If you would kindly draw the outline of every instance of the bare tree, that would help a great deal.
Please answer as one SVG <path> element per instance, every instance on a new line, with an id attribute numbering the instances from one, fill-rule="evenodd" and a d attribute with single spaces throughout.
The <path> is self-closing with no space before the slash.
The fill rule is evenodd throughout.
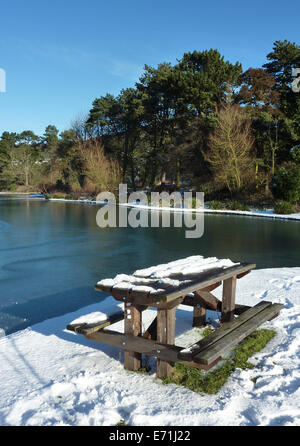
<path id="1" fill-rule="evenodd" d="M 83 168 L 86 180 L 85 180 L 87 188 L 93 189 L 95 193 L 99 193 L 101 191 L 112 191 L 117 188 L 121 180 L 121 170 L 117 161 L 110 159 L 105 155 L 103 146 L 96 140 L 87 140 L 79 143 L 79 148 L 83 163 Z"/>
<path id="2" fill-rule="evenodd" d="M 72 121 L 71 124 L 71 128 L 73 131 L 75 136 L 78 141 L 84 141 L 88 139 L 89 138 L 89 134 L 87 126 L 86 127 L 87 116 L 86 116 L 82 114 L 78 114 Z"/>
<path id="3" fill-rule="evenodd" d="M 214 176 L 215 181 L 221 186 L 226 186 L 230 192 L 239 191 L 243 185 L 253 174 L 254 162 L 253 151 L 254 137 L 252 136 L 251 123 L 247 118 L 240 105 L 227 103 L 220 108 L 217 113 L 217 123 L 213 132 L 210 136 L 208 141 L 209 151 L 205 155 L 205 159 L 210 163 Z"/>

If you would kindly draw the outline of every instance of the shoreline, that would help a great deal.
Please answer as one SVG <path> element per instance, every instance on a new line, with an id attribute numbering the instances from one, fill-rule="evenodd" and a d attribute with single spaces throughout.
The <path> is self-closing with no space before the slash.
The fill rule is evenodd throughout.
<path id="1" fill-rule="evenodd" d="M 221 209 L 213 209 L 205 208 L 199 209 L 164 207 L 157 207 L 153 206 L 129 203 L 117 203 L 118 206 L 143 209 L 145 210 L 164 211 L 172 212 L 191 213 L 203 213 L 235 215 L 254 217 L 259 217 L 276 219 L 298 221 L 300 220 L 300 213 L 286 214 L 274 214 L 272 209 L 267 210 L 263 211 L 254 211 L 256 210 L 249 211 Z M 103 205 L 107 202 L 95 201 L 87 199 L 76 200 L 61 198 L 48 198 L 47 201 L 58 202 L 64 202 L 84 204 L 95 205 Z M 28 195 L 32 193 L 17 192 L 0 192 L 0 195 Z M 41 198 L 32 198 L 35 200 L 44 200 Z"/>
<path id="2" fill-rule="evenodd" d="M 294 220 L 300 220 L 300 213 L 290 214 L 276 214 L 272 213 L 271 214 L 272 210 L 260 211 L 250 211 L 228 210 L 218 210 L 206 208 L 202 209 L 190 209 L 184 208 L 180 209 L 176 209 L 169 207 L 155 207 L 128 203 L 126 204 L 121 204 L 120 206 L 139 208 L 149 210 L 157 210 L 179 212 L 202 213 L 217 213 L 238 215 L 242 215 L 256 217 L 261 217 L 285 219 Z"/>
<path id="3" fill-rule="evenodd" d="M 40 193 L 38 192 L 15 192 L 7 191 L 9 192 L 1 191 L 0 190 L 0 195 L 28 195 L 32 193 Z"/>
<path id="4" fill-rule="evenodd" d="M 254 217 L 263 217 L 277 219 L 300 221 L 300 213 L 290 214 L 276 214 L 272 213 L 272 210 L 260 211 L 250 211 L 228 210 L 216 210 L 207 208 L 201 209 L 180 208 L 164 207 L 159 207 L 136 204 L 128 203 L 117 204 L 119 206 L 142 209 L 146 210 L 178 212 L 185 213 L 210 213 L 221 214 L 238 215 Z M 78 203 L 85 204 L 96 205 L 100 205 L 107 204 L 104 202 L 94 201 L 86 199 L 87 200 L 76 200 L 57 198 L 48 198 L 49 201 Z"/>

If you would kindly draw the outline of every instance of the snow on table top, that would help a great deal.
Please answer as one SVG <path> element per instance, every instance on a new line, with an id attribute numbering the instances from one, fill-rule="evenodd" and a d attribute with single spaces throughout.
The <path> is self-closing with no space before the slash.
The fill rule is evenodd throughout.
<path id="1" fill-rule="evenodd" d="M 120 290 L 124 290 L 139 291 L 148 293 L 156 294 L 171 286 L 178 286 L 184 283 L 188 284 L 196 276 L 208 271 L 218 269 L 223 270 L 229 267 L 240 264 L 232 262 L 230 259 L 219 259 L 215 257 L 204 258 L 202 255 L 192 256 L 167 263 L 158 265 L 135 271 L 132 275 L 118 274 L 115 278 L 102 280 L 97 283 L 98 286 L 109 287 L 116 287 Z"/>

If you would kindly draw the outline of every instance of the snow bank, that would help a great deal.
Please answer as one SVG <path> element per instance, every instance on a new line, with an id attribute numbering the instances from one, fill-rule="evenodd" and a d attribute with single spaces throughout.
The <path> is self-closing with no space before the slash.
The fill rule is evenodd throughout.
<path id="1" fill-rule="evenodd" d="M 276 328 L 277 334 L 264 350 L 251 359 L 257 366 L 251 370 L 236 370 L 217 395 L 200 395 L 174 384 L 165 386 L 155 376 L 155 361 L 150 358 L 151 372 L 148 376 L 123 370 L 121 353 L 119 349 L 87 340 L 83 336 L 66 331 L 66 325 L 85 314 L 103 312 L 107 306 L 116 305 L 116 301 L 110 297 L 103 302 L 86 307 L 76 312 L 49 320 L 13 334 L 0 338 L 0 425 L 72 425 L 114 425 L 122 419 L 129 425 L 155 425 L 159 426 L 180 425 L 298 425 L 300 421 L 299 401 L 300 393 L 299 389 L 300 289 L 300 267 L 291 268 L 256 270 L 238 281 L 237 290 L 237 303 L 254 305 L 263 299 L 286 304 L 280 316 L 263 326 Z M 198 339 L 197 330 L 191 328 L 192 318 L 191 307 L 180 306 L 176 313 L 176 341 L 178 345 L 186 346 Z M 147 310 L 143 315 L 145 327 L 154 318 L 154 310 Z M 112 328 L 122 331 L 122 322 Z"/>

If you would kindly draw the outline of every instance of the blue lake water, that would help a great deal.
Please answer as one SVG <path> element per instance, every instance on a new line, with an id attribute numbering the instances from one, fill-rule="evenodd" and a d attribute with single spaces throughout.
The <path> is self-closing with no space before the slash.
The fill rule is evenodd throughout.
<path id="1" fill-rule="evenodd" d="M 105 295 L 94 290 L 93 285 L 100 279 L 114 276 L 119 273 L 131 273 L 136 269 L 193 255 L 215 256 L 221 258 L 256 263 L 258 268 L 289 267 L 300 266 L 300 222 L 277 220 L 265 218 L 212 214 L 205 214 L 204 235 L 198 239 L 185 239 L 185 228 L 99 228 L 96 223 L 97 206 L 75 203 L 53 202 L 35 199 L 0 196 L 0 328 L 8 334 L 43 320 L 70 312 L 87 305 L 101 301 Z"/>

